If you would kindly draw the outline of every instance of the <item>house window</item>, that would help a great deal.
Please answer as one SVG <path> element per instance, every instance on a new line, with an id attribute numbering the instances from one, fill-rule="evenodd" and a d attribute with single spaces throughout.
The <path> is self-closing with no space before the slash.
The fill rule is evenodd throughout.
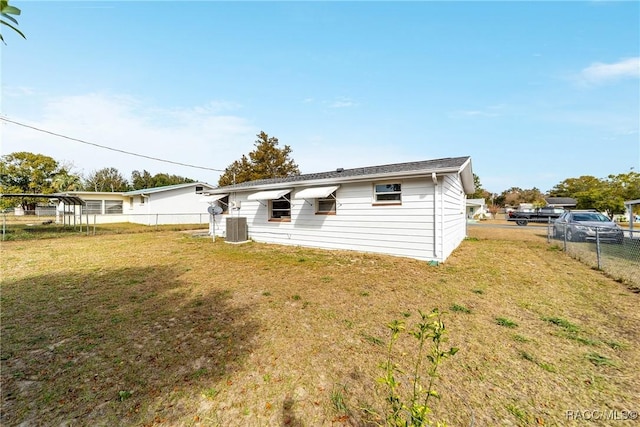
<path id="1" fill-rule="evenodd" d="M 335 191 L 325 198 L 317 198 L 317 207 L 316 214 L 336 214 L 336 207 L 337 203 L 336 198 L 336 193 Z"/>
<path id="2" fill-rule="evenodd" d="M 270 213 L 269 220 L 275 220 L 288 221 L 291 217 L 291 212 L 290 193 L 289 193 L 279 198 L 270 201 Z"/>
<path id="3" fill-rule="evenodd" d="M 202 193 L 204 189 L 203 190 L 203 186 L 195 186 L 195 192 L 198 194 Z"/>
<path id="4" fill-rule="evenodd" d="M 129 197 L 129 208 L 132 209 L 133 209 L 134 205 L 134 197 Z"/>
<path id="5" fill-rule="evenodd" d="M 374 202 L 382 204 L 397 204 L 401 203 L 401 183 L 391 183 L 389 184 L 374 184 Z"/>
<path id="6" fill-rule="evenodd" d="M 123 204 L 122 200 L 105 200 L 105 213 L 108 214 L 122 214 L 123 212 Z"/>
<path id="7" fill-rule="evenodd" d="M 84 209 L 84 213 L 89 214 L 102 214 L 102 201 L 100 200 L 87 200 Z"/>

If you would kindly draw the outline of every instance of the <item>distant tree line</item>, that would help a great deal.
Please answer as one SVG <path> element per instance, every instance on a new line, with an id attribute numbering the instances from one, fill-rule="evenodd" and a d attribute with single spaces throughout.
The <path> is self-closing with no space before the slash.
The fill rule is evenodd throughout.
<path id="1" fill-rule="evenodd" d="M 613 214 L 625 213 L 624 201 L 635 200 L 640 199 L 640 173 L 632 171 L 631 172 L 614 175 L 609 175 L 605 178 L 598 178 L 591 176 L 582 176 L 578 178 L 569 178 L 554 186 L 550 191 L 550 195 L 556 197 L 571 197 L 577 200 L 577 208 L 593 208 Z"/>
<path id="2" fill-rule="evenodd" d="M 51 194 L 59 192 L 78 191 L 113 192 L 121 192 L 147 188 L 194 182 L 194 180 L 180 176 L 163 173 L 152 175 L 147 171 L 133 171 L 130 182 L 114 167 L 108 167 L 93 171 L 85 177 L 79 174 L 73 173 L 70 165 L 59 162 L 49 156 L 27 152 L 16 152 L 0 157 L 0 192 L 4 194 L 29 193 Z M 34 210 L 38 200 L 33 198 L 21 198 L 20 203 L 25 210 Z M 2 199 L 0 207 L 4 209 L 15 205 L 16 201 Z"/>
<path id="3" fill-rule="evenodd" d="M 46 155 L 27 152 L 16 152 L 0 157 L 0 192 L 4 194 L 48 194 L 72 191 L 121 192 L 195 182 L 190 178 L 164 173 L 158 173 L 154 175 L 147 171 L 134 170 L 129 181 L 114 167 L 107 167 L 93 171 L 86 176 L 72 173 L 72 165 L 61 163 Z M 300 174 L 298 166 L 290 157 L 291 149 L 287 144 L 280 149 L 278 139 L 263 132 L 257 134 L 254 151 L 229 165 L 218 181 L 220 186 L 260 179 L 282 177 Z M 19 202 L 25 211 L 33 211 L 40 200 L 32 197 L 21 197 Z M 0 208 L 4 209 L 16 206 L 16 200 L 1 199 Z"/>
<path id="4" fill-rule="evenodd" d="M 593 176 L 583 176 L 576 178 L 568 178 L 561 182 L 545 193 L 535 187 L 531 189 L 523 189 L 519 187 L 512 187 L 498 194 L 483 190 L 478 177 L 474 175 L 476 186 L 476 192 L 472 197 L 479 198 L 484 198 L 492 208 L 517 207 L 521 204 L 527 203 L 537 207 L 546 205 L 545 199 L 549 197 L 567 197 L 575 199 L 577 203 L 576 209 L 597 209 L 611 215 L 625 213 L 624 201 L 640 199 L 640 173 L 631 171 L 627 173 L 609 175 L 605 178 L 597 178 Z"/>
<path id="5" fill-rule="evenodd" d="M 57 192 L 76 191 L 120 192 L 194 182 L 191 178 L 163 173 L 152 175 L 147 170 L 133 171 L 129 181 L 114 167 L 103 168 L 92 172 L 85 177 L 73 173 L 70 165 L 60 163 L 48 156 L 26 152 L 17 152 L 0 157 L 0 192 L 5 193 L 37 193 L 48 194 Z M 485 198 L 490 210 L 493 214 L 500 208 L 518 206 L 523 203 L 529 203 L 535 206 L 544 206 L 546 197 L 569 197 L 577 200 L 577 208 L 594 208 L 612 215 L 625 212 L 624 201 L 640 199 L 640 172 L 630 172 L 599 178 L 588 176 L 566 179 L 544 194 L 539 188 L 526 189 L 512 187 L 498 194 L 483 189 L 479 176 L 474 174 L 475 192 L 469 198 Z M 292 176 L 300 173 L 298 166 L 290 156 L 292 150 L 287 144 L 280 149 L 278 139 L 260 131 L 254 144 L 255 149 L 229 165 L 219 179 L 218 186 L 230 185 L 252 180 Z M 21 201 L 24 210 L 33 210 L 37 201 L 27 198 Z M 11 207 L 3 199 L 1 208 Z"/>

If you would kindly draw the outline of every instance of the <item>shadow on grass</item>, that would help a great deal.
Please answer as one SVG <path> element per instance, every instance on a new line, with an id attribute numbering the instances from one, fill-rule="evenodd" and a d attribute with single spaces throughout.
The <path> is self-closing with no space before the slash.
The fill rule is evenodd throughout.
<path id="1" fill-rule="evenodd" d="M 196 293 L 178 277 L 184 268 L 156 266 L 143 268 L 117 268 L 81 274 L 60 274 L 42 275 L 22 280 L 2 283 L 2 311 L 1 315 L 2 347 L 0 354 L 2 382 L 2 408 L 0 419 L 1 425 L 86 425 L 173 424 L 198 412 L 198 405 L 203 405 L 223 387 L 228 374 L 240 367 L 245 357 L 252 351 L 253 339 L 257 326 L 250 318 L 249 307 L 235 307 L 230 304 L 230 294 L 220 289 Z"/>

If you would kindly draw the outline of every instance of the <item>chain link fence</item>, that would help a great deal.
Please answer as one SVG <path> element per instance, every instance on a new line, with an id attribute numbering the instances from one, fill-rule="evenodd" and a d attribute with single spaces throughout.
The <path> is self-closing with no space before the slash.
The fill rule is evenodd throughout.
<path id="1" fill-rule="evenodd" d="M 575 227 L 565 225 L 555 226 L 553 222 L 549 222 L 547 229 L 547 242 L 560 246 L 564 252 L 590 266 L 603 271 L 613 278 L 627 283 L 634 289 L 640 292 L 640 229 L 622 227 L 618 228 L 589 226 L 576 231 Z"/>
<path id="2" fill-rule="evenodd" d="M 18 216 L 11 209 L 10 211 L 1 212 L 1 240 L 19 240 L 39 238 L 46 238 L 62 234 L 69 234 L 80 233 L 88 235 L 103 234 L 115 234 L 127 232 L 137 232 L 144 229 L 169 229 L 184 230 L 203 229 L 210 230 L 213 220 L 212 216 L 208 213 L 136 214 L 104 215 L 63 213 L 36 211 L 21 212 Z"/>

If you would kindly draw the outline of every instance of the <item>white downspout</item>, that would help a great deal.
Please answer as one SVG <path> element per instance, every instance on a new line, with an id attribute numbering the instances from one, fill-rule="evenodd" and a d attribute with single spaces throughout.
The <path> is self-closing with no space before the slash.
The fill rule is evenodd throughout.
<path id="1" fill-rule="evenodd" d="M 433 200 L 433 220 L 434 218 L 433 227 L 433 257 L 437 259 L 438 258 L 437 247 L 437 197 L 438 185 L 437 176 L 434 171 L 431 176 L 434 185 Z"/>
<path id="2" fill-rule="evenodd" d="M 439 186 L 440 204 L 440 226 L 441 230 L 440 237 L 440 243 L 442 246 L 440 256 L 441 254 L 441 261 L 444 257 L 444 250 L 445 252 L 444 243 L 444 237 L 445 233 L 444 222 L 445 211 L 444 204 L 444 186 Z M 444 177 L 443 180 L 444 183 Z"/>

